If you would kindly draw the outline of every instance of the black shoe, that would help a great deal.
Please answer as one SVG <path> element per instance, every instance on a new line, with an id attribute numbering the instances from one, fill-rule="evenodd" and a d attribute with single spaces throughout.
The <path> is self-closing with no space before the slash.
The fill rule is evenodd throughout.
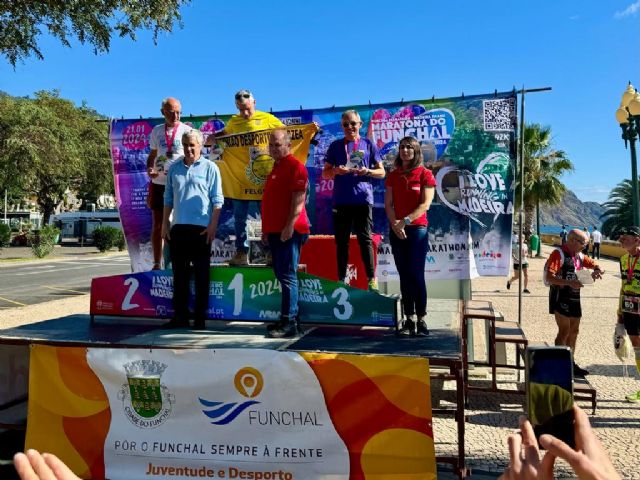
<path id="1" fill-rule="evenodd" d="M 424 337 L 429 336 L 429 331 L 426 322 L 423 318 L 419 318 L 417 321 L 416 326 L 416 335 L 419 336 Z"/>
<path id="2" fill-rule="evenodd" d="M 189 323 L 185 320 L 173 319 L 160 327 L 163 329 L 176 329 L 189 328 Z"/>
<path id="3" fill-rule="evenodd" d="M 269 332 L 283 327 L 283 321 L 284 320 L 280 319 L 279 320 L 273 323 L 269 323 L 266 327 L 268 333 Z"/>
<path id="4" fill-rule="evenodd" d="M 507 290 L 510 290 L 511 284 L 512 283 L 508 281 L 506 285 Z"/>
<path id="5" fill-rule="evenodd" d="M 301 324 L 299 315 L 298 314 L 295 318 L 295 323 L 297 331 L 299 335 L 304 335 L 306 332 L 305 328 Z"/>
<path id="6" fill-rule="evenodd" d="M 402 335 L 409 336 L 415 336 L 416 334 L 416 323 L 411 319 L 406 319 L 403 323 L 399 333 Z"/>
<path id="7" fill-rule="evenodd" d="M 272 330 L 268 331 L 266 335 L 269 338 L 290 338 L 298 336 L 298 330 L 296 324 L 296 322 L 289 319 L 284 319 L 281 326 Z"/>
<path id="8" fill-rule="evenodd" d="M 523 291 L 523 293 L 530 294 L 530 292 L 526 287 Z"/>
<path id="9" fill-rule="evenodd" d="M 587 370 L 580 367 L 575 363 L 574 362 L 573 369 L 573 373 L 575 377 L 583 377 L 588 374 L 591 373 Z"/>

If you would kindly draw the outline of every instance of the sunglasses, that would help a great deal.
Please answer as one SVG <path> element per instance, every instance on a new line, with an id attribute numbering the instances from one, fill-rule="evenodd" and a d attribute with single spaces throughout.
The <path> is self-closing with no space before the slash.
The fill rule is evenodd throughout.
<path id="1" fill-rule="evenodd" d="M 251 98 L 251 94 L 245 93 L 241 94 L 236 94 L 235 97 L 236 100 L 244 99 L 248 99 Z"/>
<path id="2" fill-rule="evenodd" d="M 359 125 L 360 123 L 361 122 L 351 121 L 349 122 L 343 122 L 342 125 L 345 128 L 351 127 L 355 127 Z"/>
<path id="3" fill-rule="evenodd" d="M 399 150 L 413 150 L 413 147 L 409 144 L 404 144 L 399 146 Z"/>

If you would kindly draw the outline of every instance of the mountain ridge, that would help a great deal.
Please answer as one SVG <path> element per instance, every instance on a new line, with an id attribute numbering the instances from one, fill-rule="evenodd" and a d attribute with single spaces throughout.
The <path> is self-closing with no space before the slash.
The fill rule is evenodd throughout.
<path id="1" fill-rule="evenodd" d="M 589 201 L 583 202 L 571 191 L 567 189 L 561 201 L 558 205 L 541 205 L 540 212 L 540 225 L 570 225 L 579 226 L 581 225 L 590 227 L 596 225 L 599 229 L 603 221 L 600 217 L 605 211 L 604 207 L 600 203 Z"/>

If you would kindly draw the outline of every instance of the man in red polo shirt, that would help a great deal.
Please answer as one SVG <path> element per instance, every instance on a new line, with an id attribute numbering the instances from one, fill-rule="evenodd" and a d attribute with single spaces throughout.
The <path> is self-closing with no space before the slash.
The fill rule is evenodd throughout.
<path id="1" fill-rule="evenodd" d="M 269 139 L 269 151 L 274 160 L 274 166 L 265 183 L 261 207 L 262 219 L 262 242 L 268 244 L 272 253 L 274 274 L 281 284 L 282 289 L 281 316 L 278 322 L 267 327 L 267 336 L 273 338 L 283 338 L 296 336 L 299 330 L 298 319 L 298 285 L 297 270 L 301 247 L 306 241 L 310 232 L 308 219 L 305 208 L 306 191 L 308 184 L 308 176 L 305 166 L 290 153 L 291 141 L 285 128 L 273 130 Z"/>

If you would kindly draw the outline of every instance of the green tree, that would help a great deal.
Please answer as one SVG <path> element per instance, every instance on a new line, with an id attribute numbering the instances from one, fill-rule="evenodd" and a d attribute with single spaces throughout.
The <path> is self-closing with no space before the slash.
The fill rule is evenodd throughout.
<path id="1" fill-rule="evenodd" d="M 625 179 L 614 188 L 610 193 L 607 201 L 601 205 L 606 209 L 600 218 L 604 219 L 602 226 L 602 233 L 612 238 L 618 238 L 620 229 L 633 225 L 633 212 L 631 206 L 632 205 L 633 191 L 631 179 Z"/>
<path id="2" fill-rule="evenodd" d="M 80 109 L 85 117 L 82 123 L 80 137 L 85 149 L 84 157 L 85 161 L 80 178 L 75 190 L 76 196 L 87 202 L 96 203 L 100 195 L 114 193 L 114 186 L 113 167 L 109 149 L 109 130 L 108 123 L 105 118 L 84 103 Z"/>
<path id="3" fill-rule="evenodd" d="M 540 236 L 539 225 L 539 208 L 540 204 L 554 205 L 559 204 L 566 190 L 565 185 L 558 179 L 564 174 L 574 170 L 573 164 L 567 157 L 565 151 L 553 149 L 551 127 L 538 124 L 525 125 L 524 138 L 524 208 L 525 218 L 523 228 L 525 234 L 530 235 L 533 231 L 533 222 L 535 217 L 537 221 L 537 232 Z M 518 173 L 516 180 L 516 205 L 520 205 L 520 174 Z"/>
<path id="4" fill-rule="evenodd" d="M 78 108 L 70 101 L 60 98 L 57 92 L 37 92 L 34 99 L 0 96 L 0 184 L 9 186 L 14 191 L 21 191 L 26 196 L 36 198 L 46 225 L 50 216 L 62 200 L 67 190 L 86 193 L 91 192 L 95 198 L 100 194 L 113 192 L 107 130 L 107 124 L 95 122 L 99 119 L 96 113 L 85 105 Z"/>
<path id="5" fill-rule="evenodd" d="M 143 29 L 153 31 L 154 44 L 160 32 L 171 32 L 175 21 L 181 25 L 179 9 L 183 5 L 188 4 L 190 0 L 95 0 L 41 1 L 13 0 L 0 2 L 0 51 L 14 67 L 18 61 L 33 55 L 40 59 L 45 58 L 38 46 L 39 38 L 44 31 L 58 39 L 66 46 L 70 46 L 70 39 L 75 37 L 83 44 L 92 44 L 95 54 L 109 51 L 112 34 L 116 34 L 136 40 L 136 31 Z"/>

